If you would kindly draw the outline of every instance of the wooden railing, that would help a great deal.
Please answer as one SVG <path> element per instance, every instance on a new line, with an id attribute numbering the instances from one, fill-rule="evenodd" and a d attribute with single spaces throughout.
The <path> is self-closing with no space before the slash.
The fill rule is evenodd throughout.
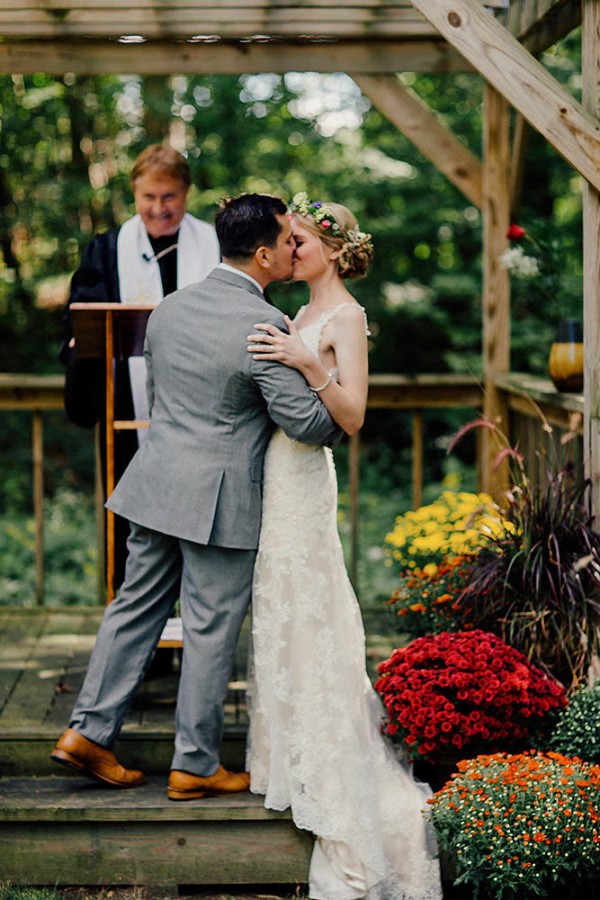
<path id="1" fill-rule="evenodd" d="M 496 378 L 495 383 L 497 389 L 505 395 L 510 417 L 509 430 L 511 444 L 517 447 L 524 458 L 525 469 L 532 482 L 545 483 L 548 469 L 570 463 L 574 465 L 577 477 L 584 478 L 584 448 L 583 444 L 584 400 L 583 394 L 558 393 L 549 380 L 522 373 L 508 373 Z"/>
<path id="2" fill-rule="evenodd" d="M 63 409 L 64 376 L 58 375 L 39 376 L 16 374 L 0 374 L 0 410 L 30 410 L 32 417 L 32 467 L 33 503 L 35 530 L 35 596 L 37 604 L 42 605 L 44 594 L 44 548 L 43 544 L 44 466 L 43 411 Z"/>
<path id="3" fill-rule="evenodd" d="M 482 389 L 479 381 L 471 377 L 448 375 L 372 375 L 369 380 L 368 409 L 407 410 L 412 420 L 412 504 L 415 509 L 421 504 L 424 473 L 424 452 L 423 413 L 429 409 L 469 408 L 480 409 L 482 402 Z M 39 376 L 15 374 L 0 374 L 0 410 L 19 410 L 32 411 L 32 462 L 33 508 L 35 524 L 35 588 L 36 602 L 41 605 L 44 598 L 44 456 L 43 411 L 62 409 L 64 380 L 62 375 Z M 527 447 L 526 458 L 532 473 L 536 473 L 535 450 L 540 444 L 544 418 L 560 432 L 571 431 L 582 434 L 583 396 L 557 393 L 549 381 L 515 373 L 497 379 L 496 387 L 505 393 L 511 414 L 511 441 L 518 439 L 521 447 Z M 359 519 L 358 515 L 360 436 L 355 434 L 349 442 L 349 477 L 351 538 L 350 555 L 350 575 L 356 584 Z M 102 499 L 97 489 L 96 498 L 100 520 L 102 511 Z M 96 476 L 96 486 L 101 482 Z"/>

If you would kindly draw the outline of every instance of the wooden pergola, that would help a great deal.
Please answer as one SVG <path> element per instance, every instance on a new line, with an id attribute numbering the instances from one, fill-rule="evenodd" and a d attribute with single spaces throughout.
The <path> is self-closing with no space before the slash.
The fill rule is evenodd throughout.
<path id="1" fill-rule="evenodd" d="M 600 81 L 599 77 L 600 0 L 273 0 L 70 0 L 2 0 L 0 7 L 0 72 L 9 73 L 145 74 L 150 75 L 307 71 L 348 72 L 372 101 L 481 211 L 484 226 L 483 309 L 483 345 L 485 384 L 484 414 L 507 421 L 507 410 L 498 382 L 509 370 L 510 299 L 508 273 L 498 265 L 512 209 L 516 206 L 524 155 L 526 123 L 538 130 L 584 181 L 584 209 L 585 457 L 594 488 L 594 510 L 600 511 L 600 315 L 598 308 L 600 272 Z M 481 158 L 477 158 L 415 94 L 403 86 L 396 73 L 425 71 L 439 73 L 478 72 L 484 80 L 484 137 Z M 583 105 L 578 103 L 545 69 L 536 56 L 581 24 Z M 492 492 L 499 484 L 491 464 L 495 447 L 484 447 L 481 485 Z M 514 128 L 510 126 L 511 107 L 516 113 Z"/>

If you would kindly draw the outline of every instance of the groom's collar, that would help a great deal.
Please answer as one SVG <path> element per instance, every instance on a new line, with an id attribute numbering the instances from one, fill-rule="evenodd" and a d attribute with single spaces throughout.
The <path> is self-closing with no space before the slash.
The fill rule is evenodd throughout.
<path id="1" fill-rule="evenodd" d="M 223 262 L 219 262 L 217 269 L 221 269 L 237 275 L 249 281 L 259 290 L 261 295 L 264 296 L 264 290 L 257 280 L 240 269 Z"/>

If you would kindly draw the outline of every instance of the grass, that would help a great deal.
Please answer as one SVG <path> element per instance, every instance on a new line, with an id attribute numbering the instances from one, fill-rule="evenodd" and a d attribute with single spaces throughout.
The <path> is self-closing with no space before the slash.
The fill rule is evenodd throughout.
<path id="1" fill-rule="evenodd" d="M 70 888 L 18 886 L 7 882 L 0 882 L 0 900 L 173 900 L 174 892 L 166 890 L 162 892 L 160 888 L 126 887 Z M 281 886 L 281 891 L 273 894 L 274 886 L 264 888 L 253 886 L 255 890 L 249 893 L 228 893 L 216 892 L 219 888 L 215 886 L 208 893 L 199 887 L 190 893 L 184 888 L 176 895 L 182 900 L 186 898 L 195 898 L 195 900 L 309 900 L 298 885 L 294 891 L 293 886 Z"/>

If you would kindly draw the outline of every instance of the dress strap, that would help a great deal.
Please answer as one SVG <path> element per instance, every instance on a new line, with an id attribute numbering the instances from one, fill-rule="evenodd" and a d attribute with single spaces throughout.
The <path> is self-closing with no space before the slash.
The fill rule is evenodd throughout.
<path id="1" fill-rule="evenodd" d="M 322 328 L 336 316 L 340 309 L 347 307 L 355 307 L 361 310 L 363 317 L 367 336 L 372 335 L 368 327 L 368 322 L 365 309 L 359 304 L 349 302 L 345 302 L 336 306 L 328 313 L 323 313 Z"/>
<path id="2" fill-rule="evenodd" d="M 295 316 L 294 321 L 296 324 L 301 319 L 306 311 L 307 307 L 306 303 L 300 307 Z"/>

